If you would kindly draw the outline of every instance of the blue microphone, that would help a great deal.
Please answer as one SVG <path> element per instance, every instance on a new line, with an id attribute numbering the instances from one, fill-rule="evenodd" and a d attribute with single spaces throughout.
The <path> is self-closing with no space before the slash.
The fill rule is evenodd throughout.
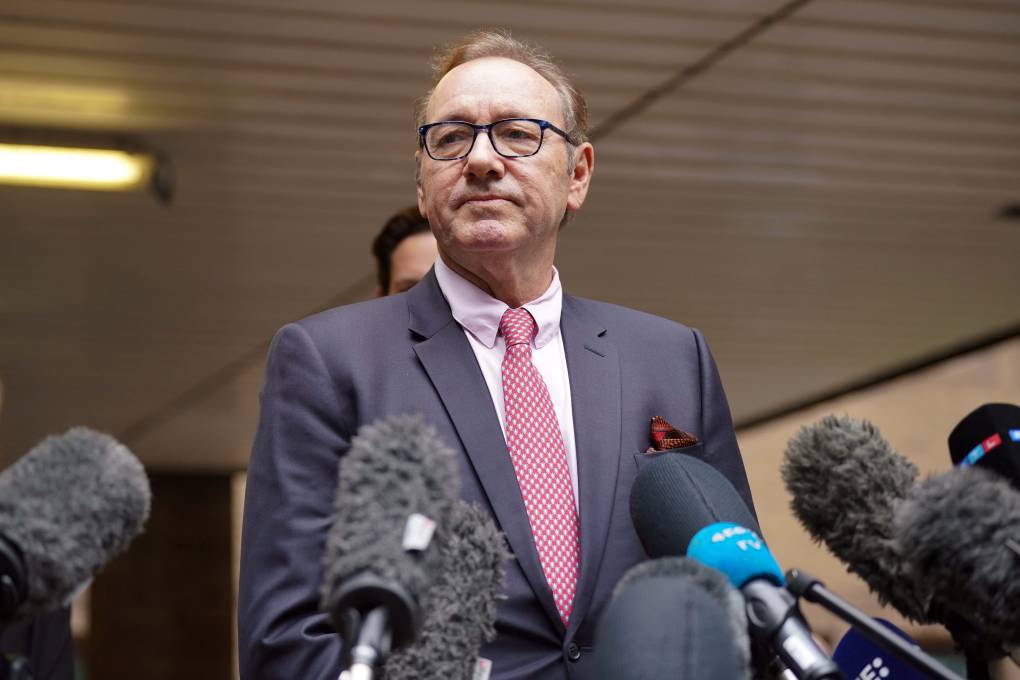
<path id="1" fill-rule="evenodd" d="M 785 578 L 778 564 L 760 537 L 752 530 L 732 522 L 719 522 L 707 526 L 696 533 L 690 541 L 687 548 L 687 555 L 692 558 L 717 569 L 727 576 L 734 587 L 739 588 L 756 578 L 765 578 L 780 587 L 785 586 Z"/>
<path id="2" fill-rule="evenodd" d="M 843 637 L 837 646 L 832 658 L 847 677 L 856 680 L 925 680 L 930 677 L 900 660 L 897 656 L 877 644 L 852 627 Z M 897 627 L 884 619 L 875 618 L 876 621 L 916 648 L 916 643 L 905 633 Z"/>

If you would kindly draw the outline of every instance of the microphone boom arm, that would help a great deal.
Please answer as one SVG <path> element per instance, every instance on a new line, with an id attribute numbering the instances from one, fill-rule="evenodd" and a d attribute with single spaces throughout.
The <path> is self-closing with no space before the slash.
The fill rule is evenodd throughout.
<path id="1" fill-rule="evenodd" d="M 877 644 L 887 649 L 905 663 L 920 671 L 942 680 L 964 680 L 938 662 L 883 626 L 830 591 L 819 581 L 807 573 L 797 569 L 790 569 L 786 575 L 787 587 L 794 596 L 819 605 L 858 629 L 862 634 Z"/>

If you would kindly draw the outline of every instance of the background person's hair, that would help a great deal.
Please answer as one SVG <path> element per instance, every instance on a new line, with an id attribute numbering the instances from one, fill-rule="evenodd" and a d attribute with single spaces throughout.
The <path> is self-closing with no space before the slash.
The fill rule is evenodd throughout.
<path id="1" fill-rule="evenodd" d="M 431 231 L 429 223 L 420 213 L 416 205 L 401 210 L 392 216 L 385 224 L 374 240 L 372 246 L 372 251 L 377 263 L 377 276 L 380 289 L 387 295 L 390 291 L 390 280 L 392 268 L 392 257 L 395 250 L 402 241 L 410 236 Z"/>
<path id="2" fill-rule="evenodd" d="M 588 140 L 588 113 L 586 100 L 579 89 L 545 49 L 514 39 L 506 29 L 477 31 L 467 35 L 460 42 L 442 49 L 435 55 L 432 66 L 433 74 L 430 89 L 416 104 L 415 114 L 416 128 L 426 123 L 425 118 L 427 106 L 437 84 L 448 72 L 460 65 L 473 60 L 486 57 L 500 57 L 512 59 L 528 66 L 537 72 L 555 88 L 560 96 L 563 112 L 565 129 L 574 145 Z"/>

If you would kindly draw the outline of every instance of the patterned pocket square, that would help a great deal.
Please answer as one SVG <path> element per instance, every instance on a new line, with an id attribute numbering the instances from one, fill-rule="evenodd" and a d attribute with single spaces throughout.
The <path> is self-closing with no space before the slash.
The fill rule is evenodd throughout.
<path id="1" fill-rule="evenodd" d="M 698 444 L 700 440 L 694 435 L 677 429 L 660 416 L 655 416 L 651 419 L 650 432 L 652 446 L 647 453 L 680 448 L 684 448 Z"/>

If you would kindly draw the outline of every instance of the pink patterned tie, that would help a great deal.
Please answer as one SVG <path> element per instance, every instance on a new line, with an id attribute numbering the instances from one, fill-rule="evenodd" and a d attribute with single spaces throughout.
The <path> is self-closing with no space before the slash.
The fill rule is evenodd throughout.
<path id="1" fill-rule="evenodd" d="M 537 333 L 537 325 L 529 312 L 522 308 L 506 310 L 498 328 L 505 339 L 506 349 L 501 368 L 504 397 L 507 444 L 531 525 L 541 566 L 564 624 L 568 623 L 575 593 L 580 553 L 578 519 L 561 431 L 546 385 L 531 359 L 531 343 Z"/>

